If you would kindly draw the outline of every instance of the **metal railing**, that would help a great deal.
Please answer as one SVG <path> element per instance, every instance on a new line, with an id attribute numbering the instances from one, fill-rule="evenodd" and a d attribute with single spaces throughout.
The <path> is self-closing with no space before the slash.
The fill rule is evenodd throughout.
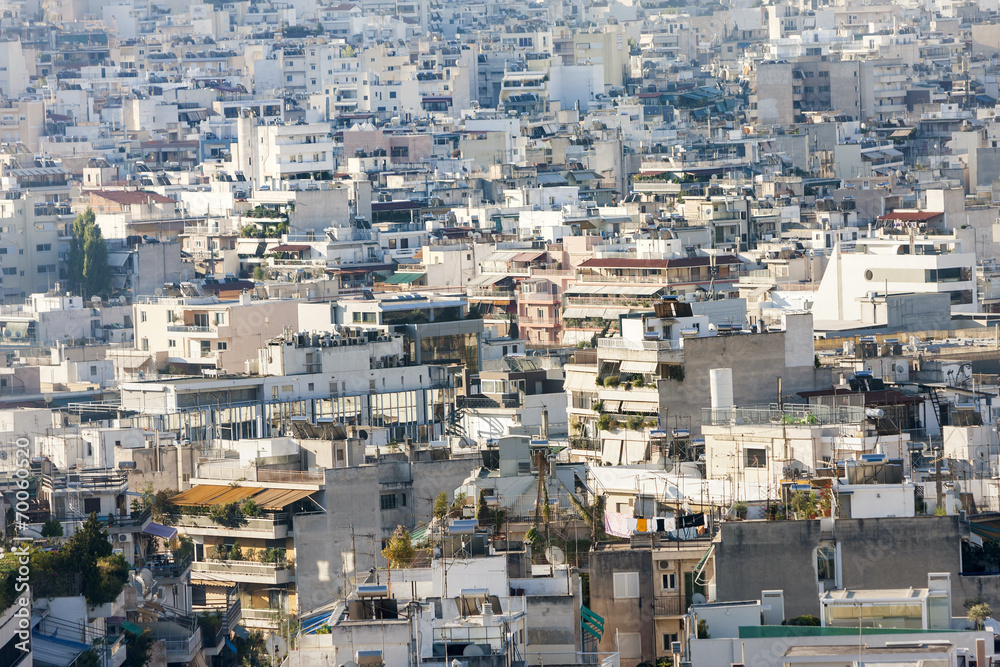
<path id="1" fill-rule="evenodd" d="M 257 482 L 290 483 L 321 484 L 325 483 L 325 472 L 319 471 L 272 470 L 264 468 L 257 468 Z"/>
<path id="2" fill-rule="evenodd" d="M 675 595 L 669 596 L 657 596 L 654 600 L 654 616 L 672 616 L 683 615 L 686 611 L 687 607 L 683 596 Z"/>
<path id="3" fill-rule="evenodd" d="M 214 331 L 213 327 L 207 326 L 185 325 L 168 325 L 166 329 L 169 332 L 178 332 L 201 333 L 209 333 Z"/>
<path id="4" fill-rule="evenodd" d="M 274 513 L 273 518 L 263 517 L 244 518 L 244 522 L 237 527 L 229 529 L 234 530 L 264 532 L 273 533 L 277 527 L 290 526 L 288 513 Z M 207 528 L 218 530 L 220 525 L 207 516 L 187 514 L 182 514 L 173 522 L 174 526 L 192 528 Z"/>
<path id="5" fill-rule="evenodd" d="M 266 576 L 272 576 L 277 572 L 289 569 L 286 563 L 260 563 L 244 561 L 220 560 L 209 560 L 207 561 L 197 561 L 193 563 L 193 570 L 201 572 L 218 572 Z"/>
<path id="6" fill-rule="evenodd" d="M 662 340 L 645 340 L 639 341 L 622 338 L 598 338 L 598 348 L 628 350 L 647 350 L 651 351 L 670 350 L 682 350 L 683 346 L 682 341 Z"/>
<path id="7" fill-rule="evenodd" d="M 775 403 L 768 406 L 718 408 L 702 408 L 702 425 L 786 425 L 790 426 L 803 425 L 828 425 L 861 423 L 865 420 L 864 408 L 856 406 L 785 405 L 780 408 Z"/>
<path id="8" fill-rule="evenodd" d="M 185 657 L 184 663 L 198 648 L 201 640 L 200 632 L 196 632 L 186 639 L 179 639 L 171 637 L 153 636 L 154 640 L 163 640 L 167 654 L 173 654 Z M 173 659 L 168 662 L 175 662 Z"/>

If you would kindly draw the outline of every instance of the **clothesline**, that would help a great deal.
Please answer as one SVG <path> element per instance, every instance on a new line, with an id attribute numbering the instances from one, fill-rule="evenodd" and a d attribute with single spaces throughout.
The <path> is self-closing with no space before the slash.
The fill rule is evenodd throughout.
<path id="1" fill-rule="evenodd" d="M 637 517 L 609 510 L 604 512 L 604 527 L 607 534 L 615 537 L 628 538 L 637 533 L 665 533 L 668 539 L 692 539 L 703 533 L 707 525 L 706 516 L 702 513 L 683 515 L 678 517 L 670 516 L 662 516 L 649 518 Z"/>

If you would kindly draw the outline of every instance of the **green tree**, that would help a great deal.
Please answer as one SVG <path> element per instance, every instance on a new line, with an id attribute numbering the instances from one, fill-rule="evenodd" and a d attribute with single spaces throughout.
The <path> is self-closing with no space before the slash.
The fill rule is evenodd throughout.
<path id="1" fill-rule="evenodd" d="M 152 647 L 155 642 L 149 630 L 144 630 L 141 635 L 136 636 L 130 635 L 126 642 L 126 657 L 122 667 L 146 667 L 151 660 Z"/>
<path id="2" fill-rule="evenodd" d="M 986 619 L 991 617 L 993 613 L 992 607 L 987 602 L 981 602 L 970 607 L 968 610 L 967 616 L 969 620 L 975 623 L 977 631 L 983 629 L 983 623 Z"/>
<path id="3" fill-rule="evenodd" d="M 442 519 L 447 515 L 449 506 L 447 494 L 445 491 L 439 493 L 434 502 L 433 514 L 437 519 Z"/>
<path id="4" fill-rule="evenodd" d="M 391 567 L 399 568 L 408 566 L 412 561 L 414 556 L 415 550 L 412 544 L 410 534 L 402 525 L 398 525 L 386 547 L 382 552 Z"/>
<path id="5" fill-rule="evenodd" d="M 53 518 L 50 518 L 44 522 L 41 531 L 41 537 L 60 537 L 64 535 L 63 527 L 59 521 Z"/>
<path id="6" fill-rule="evenodd" d="M 119 554 L 114 554 L 107 531 L 97 518 L 96 513 L 92 513 L 81 528 L 77 531 L 58 555 L 61 562 L 52 564 L 56 569 L 76 567 L 80 575 L 82 592 L 89 604 L 96 606 L 112 601 L 117 598 L 128 578 L 128 562 Z"/>
<path id="7" fill-rule="evenodd" d="M 108 269 L 107 246 L 100 229 L 96 224 L 96 217 L 89 206 L 84 212 L 78 215 L 73 224 L 68 260 L 68 272 L 71 288 L 80 291 L 80 296 L 87 298 L 93 295 L 107 294 L 110 286 L 110 275 Z"/>

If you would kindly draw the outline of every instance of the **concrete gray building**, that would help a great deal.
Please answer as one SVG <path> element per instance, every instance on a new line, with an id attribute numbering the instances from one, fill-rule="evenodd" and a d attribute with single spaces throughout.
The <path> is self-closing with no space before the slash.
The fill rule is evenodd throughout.
<path id="1" fill-rule="evenodd" d="M 780 521 L 723 522 L 715 547 L 716 599 L 722 601 L 760 599 L 764 590 L 783 590 L 786 619 L 802 615 L 819 616 L 820 583 L 827 583 L 849 589 L 876 589 L 918 587 L 925 586 L 928 572 L 949 572 L 953 581 L 952 614 L 964 616 L 963 601 L 976 593 L 964 594 L 967 584 L 961 576 L 961 524 L 958 516 L 933 517 L 892 518 Z M 836 576 L 833 581 L 821 579 L 820 562 L 832 558 Z"/>
<path id="2" fill-rule="evenodd" d="M 366 576 L 371 567 L 384 567 L 383 545 L 399 524 L 411 530 L 419 523 L 431 520 L 434 500 L 441 491 L 458 488 L 477 462 L 471 458 L 425 461 L 387 460 L 377 463 L 348 468 L 326 469 L 324 505 L 327 511 L 296 516 L 294 528 L 297 565 L 296 578 L 300 609 L 305 612 L 344 596 L 351 589 L 355 575 Z"/>

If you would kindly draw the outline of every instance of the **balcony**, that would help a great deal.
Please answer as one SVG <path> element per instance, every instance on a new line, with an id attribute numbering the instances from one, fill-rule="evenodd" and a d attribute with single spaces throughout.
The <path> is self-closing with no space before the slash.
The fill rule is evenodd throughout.
<path id="1" fill-rule="evenodd" d="M 214 329 L 208 326 L 182 325 L 168 325 L 166 328 L 168 332 L 185 333 L 197 333 L 201 334 L 206 333 L 212 333 Z"/>
<path id="2" fill-rule="evenodd" d="M 206 579 L 244 583 L 270 584 L 275 585 L 289 583 L 293 578 L 291 570 L 284 564 L 248 562 L 250 561 L 211 560 L 193 562 L 192 579 L 199 579 L 201 574 Z M 244 618 L 248 610 L 244 609 Z"/>
<path id="3" fill-rule="evenodd" d="M 172 524 L 186 534 L 211 534 L 225 537 L 271 539 L 285 539 L 291 531 L 288 513 L 275 513 L 268 517 L 246 518 L 246 523 L 236 528 L 223 527 L 206 516 L 183 514 Z"/>
<path id="4" fill-rule="evenodd" d="M 156 640 L 162 640 L 165 645 L 167 663 L 176 663 L 187 664 L 193 661 L 201 646 L 201 635 L 199 631 L 196 631 L 186 638 L 175 636 L 159 636 L 154 633 L 153 638 Z"/>
<path id="5" fill-rule="evenodd" d="M 281 623 L 282 615 L 281 610 L 242 608 L 241 622 L 243 626 L 252 629 L 277 629 Z"/>
<path id="6" fill-rule="evenodd" d="M 679 595 L 672 595 L 668 596 L 658 596 L 654 598 L 654 617 L 671 616 L 681 616 L 686 613 L 687 607 L 684 597 Z"/>

